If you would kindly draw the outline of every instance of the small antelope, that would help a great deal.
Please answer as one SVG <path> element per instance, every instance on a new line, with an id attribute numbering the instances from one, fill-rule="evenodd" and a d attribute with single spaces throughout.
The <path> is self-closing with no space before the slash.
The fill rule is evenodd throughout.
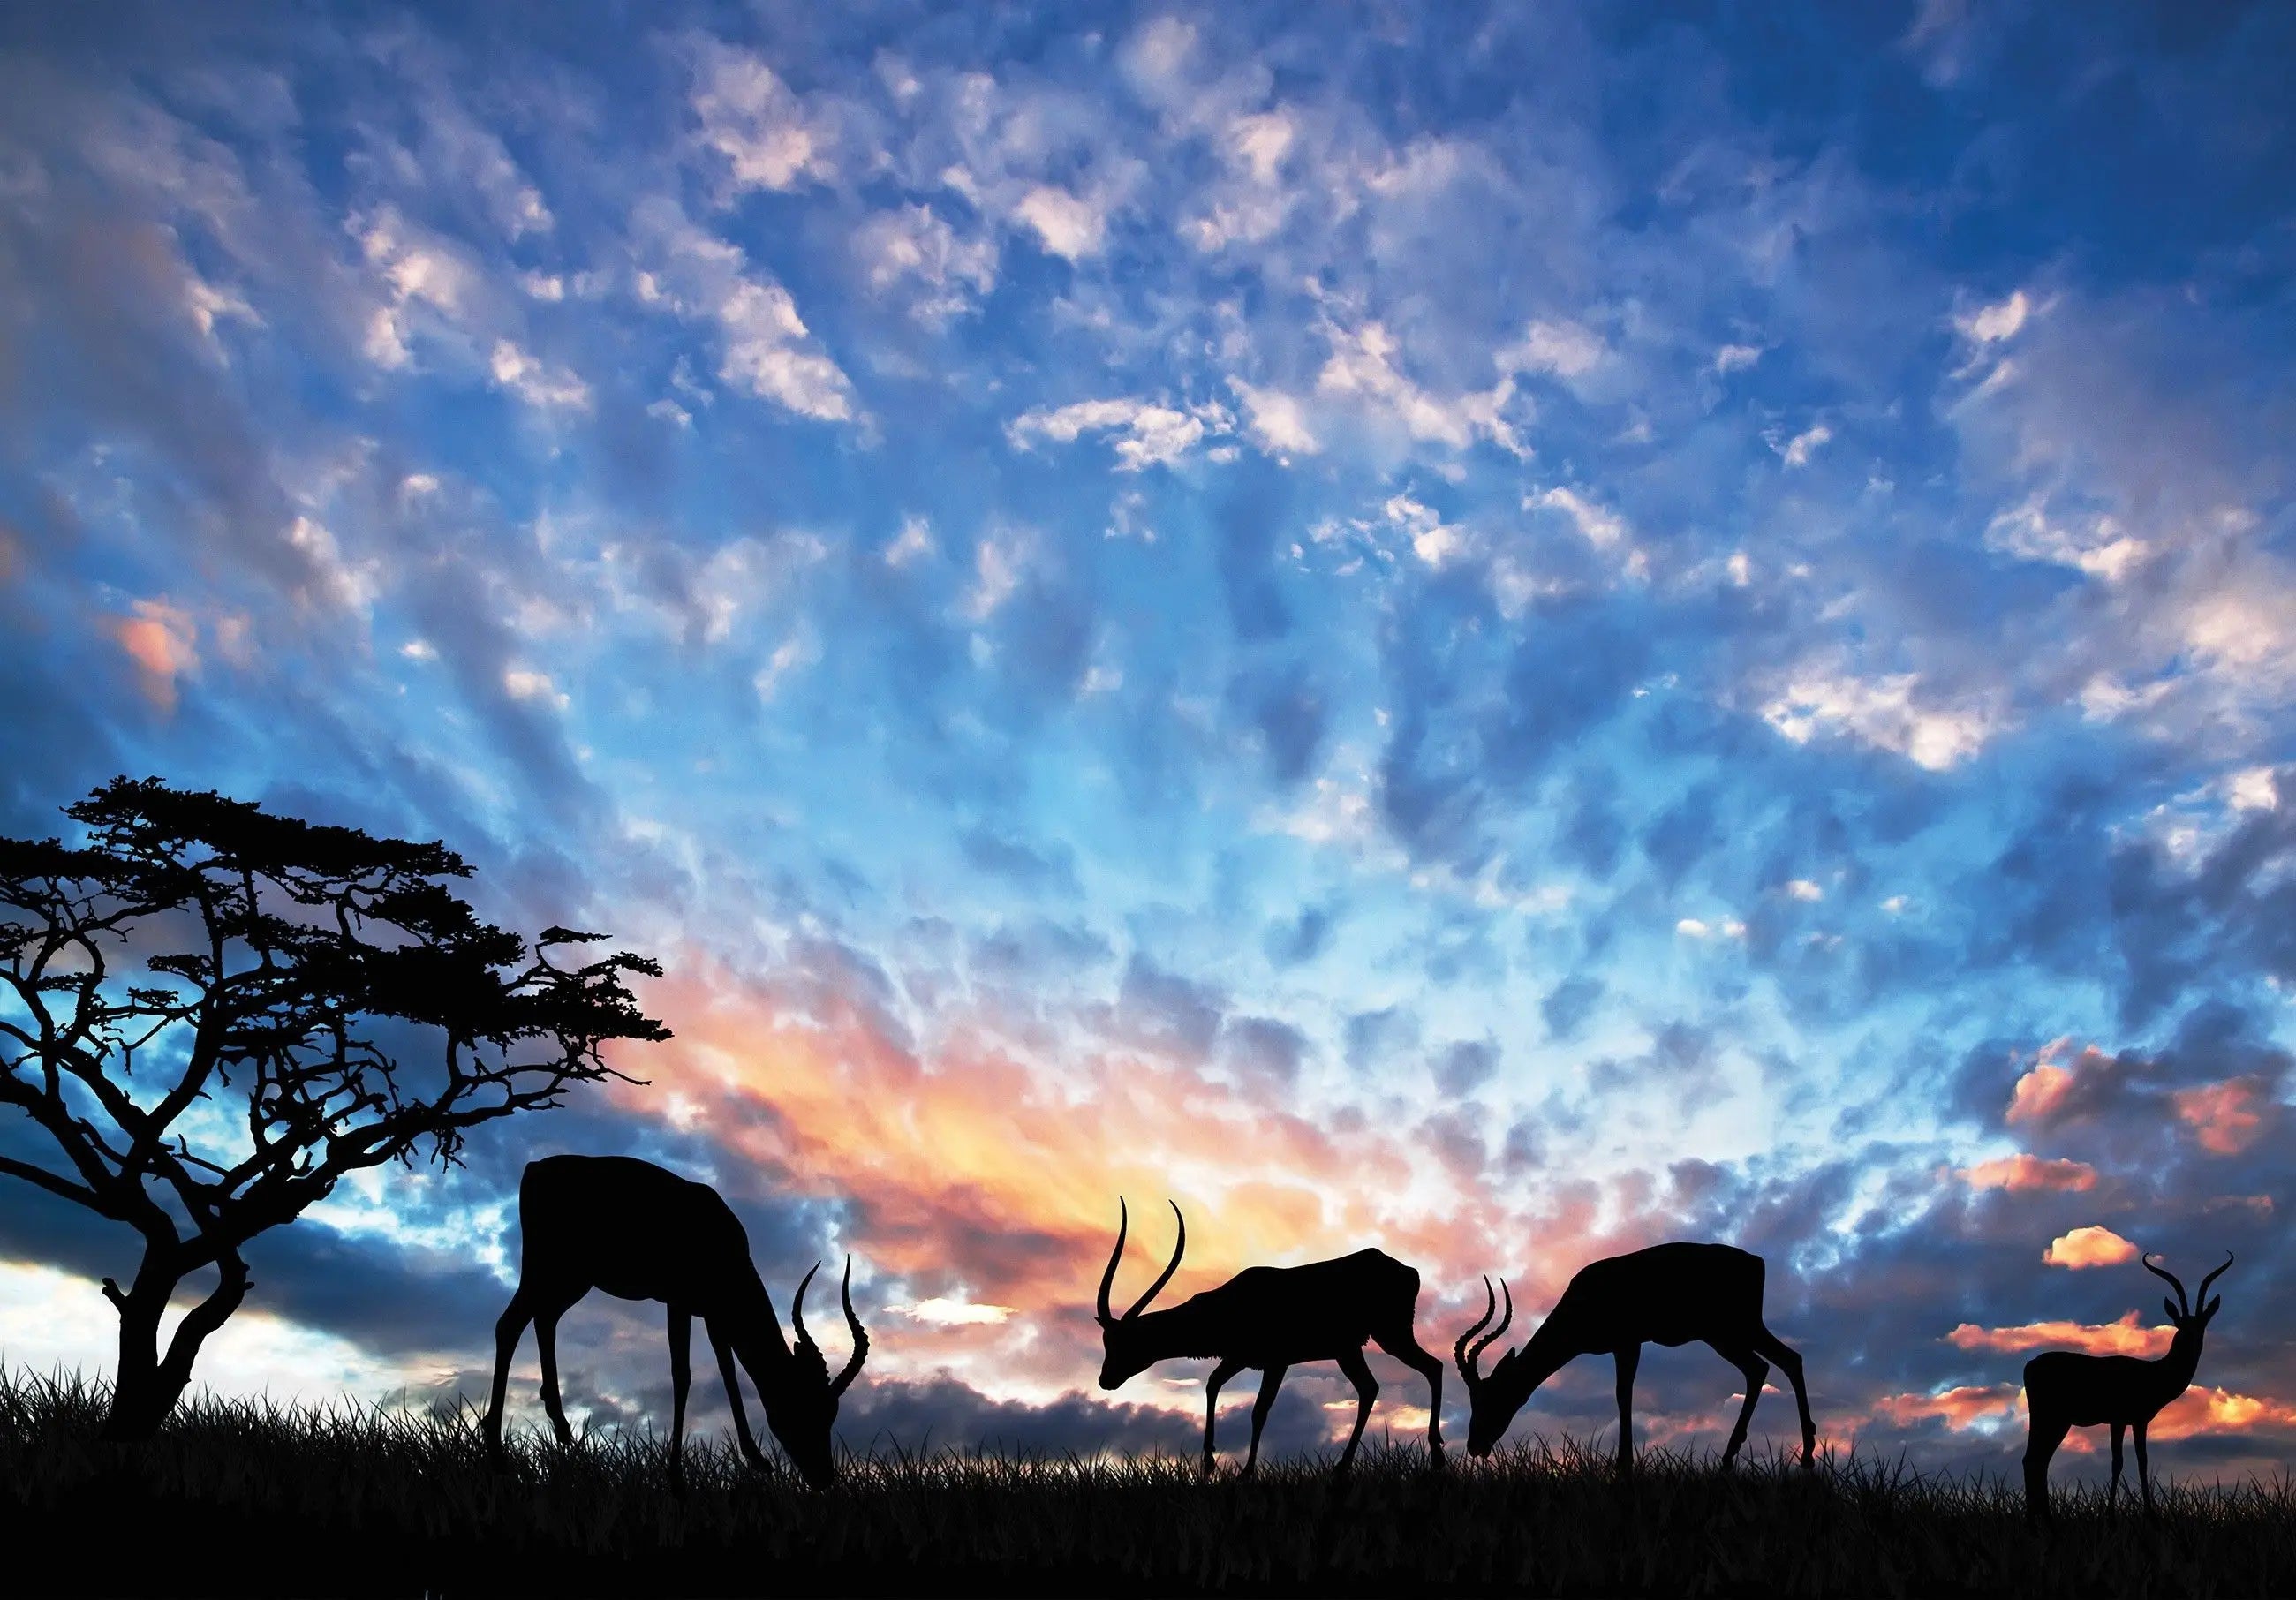
<path id="1" fill-rule="evenodd" d="M 1723 1465 L 1730 1465 L 1744 1442 L 1752 1414 L 1773 1361 L 1786 1373 L 1794 1392 L 1803 1434 L 1802 1465 L 1810 1466 L 1816 1440 L 1800 1356 L 1767 1329 L 1761 1316 L 1766 1266 L 1761 1258 L 1734 1247 L 1711 1243 L 1670 1243 L 1592 1263 L 1573 1276 L 1553 1311 L 1521 1348 L 1504 1352 L 1487 1374 L 1477 1370 L 1482 1354 L 1512 1325 L 1512 1300 L 1507 1293 L 1505 1318 L 1469 1348 L 1498 1309 L 1486 1277 L 1487 1311 L 1456 1341 L 1454 1356 L 1471 1398 L 1470 1454 L 1487 1456 L 1529 1396 L 1560 1367 L 1582 1354 L 1611 1353 L 1616 1361 L 1620 1466 L 1632 1465 L 1630 1398 L 1643 1342 L 1676 1346 L 1695 1340 L 1706 1342 L 1745 1374 L 1745 1399 L 1723 1456 Z"/>
<path id="2" fill-rule="evenodd" d="M 682 1483 L 683 1425 L 690 1380 L 690 1334 L 693 1319 L 699 1315 L 718 1358 L 742 1450 L 754 1466 L 765 1461 L 750 1429 L 734 1366 L 737 1358 L 756 1385 L 770 1427 L 797 1471 L 816 1489 L 836 1480 L 831 1434 L 840 1399 L 861 1369 L 870 1342 L 851 1304 L 848 1259 L 842 1305 L 853 1341 L 849 1361 L 834 1381 L 802 1321 L 802 1301 L 817 1264 L 801 1280 L 791 1306 L 796 1348 L 788 1347 L 755 1266 L 742 1223 L 716 1190 L 638 1159 L 565 1154 L 529 1162 L 520 1187 L 521 1281 L 496 1327 L 497 1354 L 485 1430 L 491 1455 L 502 1459 L 501 1424 L 510 1360 L 529 1319 L 535 1323 L 542 1370 L 541 1395 L 562 1445 L 573 1438 L 560 1400 L 554 1335 L 561 1317 L 594 1287 L 622 1299 L 666 1302 L 675 1400 L 669 1464 L 672 1481 Z"/>
<path id="3" fill-rule="evenodd" d="M 1125 1243 L 1129 1214 L 1120 1199 L 1119 1235 L 1098 1291 L 1097 1317 L 1103 1336 L 1104 1361 L 1099 1381 L 1103 1390 L 1113 1390 L 1152 1364 L 1169 1358 L 1217 1357 L 1218 1364 L 1209 1377 L 1202 1471 L 1209 1476 L 1213 1470 L 1217 1400 L 1225 1383 L 1247 1368 L 1262 1369 L 1244 1473 L 1253 1473 L 1263 1427 L 1290 1365 L 1333 1359 L 1358 1391 L 1358 1410 L 1338 1470 L 1349 1468 L 1380 1388 L 1362 1356 L 1367 1339 L 1425 1375 L 1431 1384 L 1430 1446 L 1433 1460 L 1440 1462 L 1441 1362 L 1417 1345 L 1411 1330 L 1420 1279 L 1416 1270 L 1375 1249 L 1295 1268 L 1248 1268 L 1225 1284 L 1162 1310 L 1144 1309 L 1176 1273 L 1185 1250 L 1185 1218 L 1173 1203 L 1179 1235 L 1170 1263 L 1121 1317 L 1111 1315 L 1110 1294 Z"/>
<path id="4" fill-rule="evenodd" d="M 2194 1300 L 2205 1302 L 2195 1312 L 2179 1279 L 2143 1256 L 2144 1268 L 2169 1282 L 2177 1300 L 2161 1302 L 2175 1329 L 2169 1350 L 2157 1359 L 2052 1350 L 2035 1356 L 2024 1367 L 2023 1381 L 2029 1412 L 2029 1442 L 2023 1459 L 2029 1519 L 2038 1522 L 2049 1517 L 2046 1476 L 2050 1462 L 2070 1427 L 2110 1424 L 2112 1460 L 2107 1510 L 2113 1508 L 2122 1472 L 2124 1432 L 2133 1428 L 2137 1466 L 2145 1514 L 2152 1514 L 2145 1432 L 2153 1417 L 2193 1383 L 2206 1327 L 2220 1306 L 2220 1298 L 2208 1299 L 2210 1286 L 2233 1262 L 2229 1251 L 2226 1261 L 2204 1277 Z"/>

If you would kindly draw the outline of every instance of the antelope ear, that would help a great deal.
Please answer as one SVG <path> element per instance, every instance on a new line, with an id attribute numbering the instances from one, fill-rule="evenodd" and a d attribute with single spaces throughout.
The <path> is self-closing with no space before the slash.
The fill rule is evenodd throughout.
<path id="1" fill-rule="evenodd" d="M 2211 1298 L 2202 1313 L 2202 1317 L 2204 1322 L 2214 1316 L 2221 1304 L 2221 1295 Z"/>
<path id="2" fill-rule="evenodd" d="M 2173 1302 L 2164 1296 L 2162 1302 L 2164 1309 L 2172 1324 L 2180 1325 L 2185 1319 Z"/>

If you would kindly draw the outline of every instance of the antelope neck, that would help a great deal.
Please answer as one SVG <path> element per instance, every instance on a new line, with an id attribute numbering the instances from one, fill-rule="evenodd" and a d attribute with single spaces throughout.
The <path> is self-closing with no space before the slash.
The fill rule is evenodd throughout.
<path id="1" fill-rule="evenodd" d="M 1131 1330 L 1128 1337 L 1157 1352 L 1156 1359 L 1221 1356 L 1219 1334 L 1207 1317 L 1198 1297 L 1172 1307 L 1140 1313 L 1119 1325 Z"/>

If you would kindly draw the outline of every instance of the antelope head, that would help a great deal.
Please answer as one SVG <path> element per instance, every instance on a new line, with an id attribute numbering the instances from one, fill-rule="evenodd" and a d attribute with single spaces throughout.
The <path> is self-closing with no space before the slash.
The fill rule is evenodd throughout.
<path id="1" fill-rule="evenodd" d="M 1099 1381 L 1103 1390 L 1113 1390 L 1168 1352 L 1154 1349 L 1138 1320 L 1143 1311 L 1175 1275 L 1185 1251 L 1185 1219 L 1176 1202 L 1171 1202 L 1178 1227 L 1178 1237 L 1171 1259 L 1160 1276 L 1120 1317 L 1111 1314 L 1110 1297 L 1114 1276 L 1123 1252 L 1128 1223 L 1128 1210 L 1120 1198 L 1119 1234 L 1097 1292 L 1096 1317 L 1103 1335 L 1103 1364 Z"/>
<path id="2" fill-rule="evenodd" d="M 1455 1362 L 1467 1389 L 1471 1404 L 1468 1450 L 1472 1456 L 1487 1457 L 1529 1394 L 1516 1374 L 1520 1352 L 1512 1349 L 1503 1352 L 1487 1374 L 1480 1370 L 1480 1357 L 1510 1328 L 1513 1313 L 1511 1293 L 1502 1279 L 1499 1293 L 1505 1295 L 1505 1316 L 1486 1334 L 1483 1331 L 1498 1311 L 1499 1301 L 1486 1276 L 1487 1304 L 1485 1313 L 1455 1342 Z"/>
<path id="3" fill-rule="evenodd" d="M 2140 1259 L 2145 1269 L 2164 1279 L 2177 1292 L 2174 1303 L 2163 1297 L 2163 1308 L 2176 1329 L 2178 1341 L 2189 1335 L 2196 1341 L 2221 1305 L 2221 1297 L 2209 1298 L 2210 1286 L 2232 1263 L 2234 1257 L 2228 1251 L 2226 1260 L 2203 1278 L 2197 1292 L 2188 1302 L 2184 1286 L 2174 1275 L 2152 1264 L 2149 1252 Z"/>
<path id="4" fill-rule="evenodd" d="M 858 1374 L 868 1351 L 869 1340 L 850 1300 L 850 1259 L 848 1256 L 842 1289 L 842 1306 L 853 1342 L 849 1361 L 833 1380 L 829 1376 L 824 1358 L 804 1325 L 803 1306 L 807 1290 L 820 1263 L 808 1271 L 791 1303 L 791 1317 L 795 1338 L 786 1383 L 776 1385 L 758 1384 L 769 1425 L 786 1455 L 808 1483 L 817 1489 L 830 1487 L 838 1477 L 832 1446 L 832 1430 L 842 1395 Z"/>

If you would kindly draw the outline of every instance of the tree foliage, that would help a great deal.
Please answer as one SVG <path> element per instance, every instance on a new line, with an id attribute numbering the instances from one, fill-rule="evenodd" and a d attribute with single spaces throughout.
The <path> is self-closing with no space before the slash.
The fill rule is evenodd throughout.
<path id="1" fill-rule="evenodd" d="M 349 1173 L 422 1154 L 452 1164 L 471 1126 L 561 1104 L 570 1085 L 626 1078 L 601 1053 L 608 1040 L 663 1040 L 668 1031 L 640 1009 L 625 980 L 660 969 L 634 954 L 570 963 L 562 955 L 603 937 L 552 926 L 533 943 L 483 922 L 448 884 L 471 869 L 439 842 L 410 842 L 273 814 L 248 802 L 119 777 L 65 810 L 84 832 L 80 841 L 0 839 L 0 1104 L 21 1111 L 47 1137 L 29 1160 L 0 1147 L 0 1170 L 135 1229 L 144 1237 L 143 1266 L 128 1291 L 104 1280 L 123 1326 L 113 1428 L 119 1437 L 149 1433 L 181 1393 L 200 1343 L 234 1310 L 249 1287 L 241 1247 L 325 1196 Z M 217 1268 L 219 1285 L 184 1318 L 163 1358 L 156 1349 L 160 1312 L 186 1275 Z"/>

